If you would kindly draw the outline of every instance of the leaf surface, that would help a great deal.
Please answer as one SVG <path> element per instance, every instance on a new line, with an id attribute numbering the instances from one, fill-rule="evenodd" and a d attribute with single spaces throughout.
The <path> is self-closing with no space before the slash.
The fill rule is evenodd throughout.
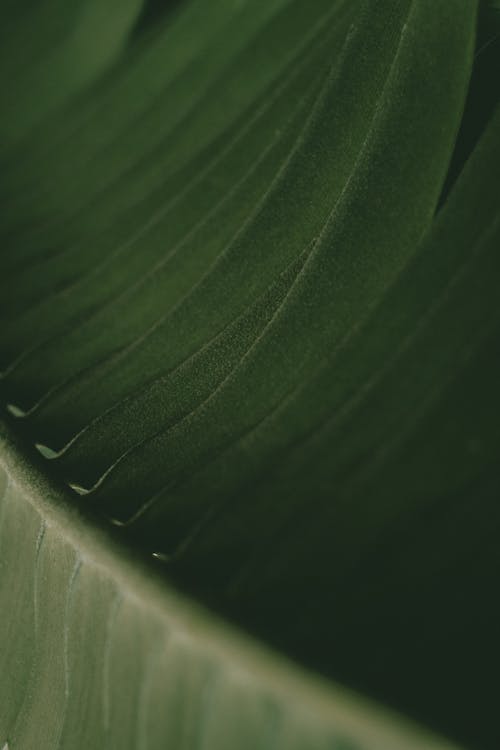
<path id="1" fill-rule="evenodd" d="M 3 656 L 9 678 L 0 731 L 11 747 L 339 748 L 425 748 L 446 746 L 334 685 L 337 680 L 469 746 L 493 750 L 499 737 L 495 722 L 498 614 L 492 592 L 498 577 L 498 330 L 500 123 L 498 86 L 481 87 L 486 10 L 476 35 L 477 3 L 454 0 L 280 0 L 247 2 L 186 0 L 148 22 L 153 5 L 45 0 L 21 13 L 15 3 L 6 3 L 0 100 L 8 105 L 2 122 L 0 332 L 7 488 L 2 501 L 2 607 L 15 606 L 0 641 L 15 643 Z M 230 629 L 236 624 L 294 660 L 291 664 Z"/>

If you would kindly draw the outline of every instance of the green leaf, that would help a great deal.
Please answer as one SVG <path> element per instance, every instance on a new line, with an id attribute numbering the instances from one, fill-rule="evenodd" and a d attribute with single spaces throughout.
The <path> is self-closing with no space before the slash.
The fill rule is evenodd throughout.
<path id="1" fill-rule="evenodd" d="M 1 137 L 0 396 L 4 406 L 2 460 L 5 488 L 0 505 L 1 625 L 0 740 L 15 748 L 248 748 L 402 750 L 455 747 L 410 723 L 414 720 L 472 748 L 497 748 L 498 586 L 498 404 L 500 108 L 493 77 L 496 37 L 485 33 L 483 5 L 476 34 L 478 3 L 455 0 L 253 0 L 184 0 L 162 10 L 157 3 L 44 0 L 22 11 L 11 1 L 2 10 Z"/>
<path id="2" fill-rule="evenodd" d="M 441 741 L 340 688 L 311 675 L 235 631 L 182 596 L 139 559 L 124 555 L 122 543 L 84 518 L 36 468 L 19 460 L 14 449 L 3 444 L 0 542 L 2 569 L 0 588 L 3 615 L 0 621 L 0 638 L 10 646 L 2 650 L 2 679 L 0 683 L 0 726 L 9 748 L 156 748 L 173 747 L 184 750 L 199 746 L 220 750 L 261 748 L 387 750 L 394 748 L 454 750 L 456 746 Z"/>

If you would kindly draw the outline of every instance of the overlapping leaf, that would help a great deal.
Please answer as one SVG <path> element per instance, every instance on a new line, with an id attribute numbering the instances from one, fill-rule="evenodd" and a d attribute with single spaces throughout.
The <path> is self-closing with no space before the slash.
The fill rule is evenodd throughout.
<path id="1" fill-rule="evenodd" d="M 119 20 L 93 58 L 83 41 L 98 6 L 93 2 L 60 16 L 61 27 L 43 31 L 60 4 L 47 1 L 23 15 L 5 8 L 12 34 L 2 96 L 12 100 L 3 132 L 1 298 L 3 325 L 0 337 L 3 397 L 17 428 L 45 456 L 48 471 L 84 498 L 80 501 L 120 528 L 126 542 L 161 556 L 174 579 L 240 623 L 318 670 L 366 691 L 463 740 L 495 748 L 493 666 L 484 665 L 494 652 L 498 616 L 489 585 L 498 573 L 495 546 L 498 523 L 498 307 L 495 288 L 498 272 L 500 151 L 498 93 L 489 94 L 486 117 L 469 138 L 467 164 L 455 148 L 473 65 L 477 3 L 445 0 L 215 2 L 187 1 L 146 32 L 125 34 L 140 14 L 136 3 L 116 11 Z M 28 51 L 23 65 L 11 49 L 21 37 Z"/>

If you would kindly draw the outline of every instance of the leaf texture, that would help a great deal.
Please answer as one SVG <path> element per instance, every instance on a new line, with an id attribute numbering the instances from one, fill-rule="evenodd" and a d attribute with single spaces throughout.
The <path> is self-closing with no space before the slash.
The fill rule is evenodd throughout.
<path id="1" fill-rule="evenodd" d="M 1 394 L 13 431 L 42 454 L 42 467 L 68 499 L 118 536 L 118 548 L 152 556 L 169 581 L 304 665 L 394 707 L 469 746 L 494 750 L 500 739 L 495 719 L 499 615 L 493 592 L 498 578 L 498 403 L 500 114 L 498 85 L 484 86 L 484 43 L 495 52 L 495 31 L 483 40 L 485 9 L 477 29 L 478 4 L 456 0 L 255 0 L 251 2 L 183 0 L 148 25 L 148 5 L 45 0 L 21 13 L 15 3 L 6 3 L 1 97 L 8 105 L 1 126 Z M 73 747 L 80 715 L 68 698 L 67 676 L 81 673 L 83 655 L 68 646 L 68 627 L 78 630 L 77 607 L 103 609 L 94 626 L 110 670 L 106 682 L 134 680 L 139 692 L 94 707 L 109 746 L 153 747 L 167 729 L 151 730 L 142 715 L 164 677 L 163 666 L 154 671 L 156 627 L 135 603 L 125 616 L 106 570 L 99 584 L 77 547 L 58 544 L 55 563 L 46 562 L 44 596 L 62 597 L 42 610 L 58 644 L 59 703 L 67 705 L 43 747 Z M 175 741 L 172 747 L 304 747 L 344 747 L 327 733 L 295 739 L 285 720 L 284 739 L 219 739 L 217 715 L 231 690 L 216 666 L 193 690 L 206 734 Z M 42 519 L 25 506 L 27 534 L 26 550 L 36 571 L 45 540 Z M 50 648 L 43 649 L 48 663 L 31 666 L 35 680 L 50 679 Z M 174 654 L 182 684 L 199 667 Z M 117 616 L 116 640 L 106 646 L 106 620 Z M 41 707 L 13 709 L 15 717 L 32 715 L 31 733 Z M 16 733 L 7 736 L 12 750 L 35 741 Z M 81 703 L 94 706 L 92 676 Z M 266 702 L 270 736 L 279 722 Z M 353 748 L 383 746 L 355 737 Z"/>
<path id="2" fill-rule="evenodd" d="M 124 558 L 121 544 L 83 518 L 33 466 L 20 461 L 2 434 L 0 543 L 1 559 L 0 600 L 11 602 L 12 611 L 0 619 L 0 636 L 10 647 L 2 651 L 2 679 L 0 683 L 0 729 L 10 748 L 131 748 L 138 750 L 162 748 L 222 750 L 266 748 L 294 750 L 309 748 L 368 750 L 419 750 L 457 750 L 456 746 L 437 739 L 348 692 L 317 679 L 234 631 L 165 585 L 156 573 L 139 561 Z"/>

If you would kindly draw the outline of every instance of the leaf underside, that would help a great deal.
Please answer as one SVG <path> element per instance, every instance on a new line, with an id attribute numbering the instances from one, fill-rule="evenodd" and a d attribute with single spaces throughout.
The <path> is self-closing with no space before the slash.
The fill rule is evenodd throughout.
<path id="1" fill-rule="evenodd" d="M 2 620 L 6 673 L 16 685 L 0 684 L 0 740 L 11 748 L 164 747 L 181 748 L 431 748 L 433 741 L 385 714 L 362 721 L 340 689 L 333 712 L 314 713 L 314 700 L 281 683 L 314 680 L 256 649 L 256 662 L 275 665 L 279 680 L 231 661 L 241 642 L 224 650 L 198 634 L 205 626 L 167 614 L 188 604 L 171 593 L 174 586 L 313 671 L 364 693 L 473 748 L 497 749 L 498 660 L 499 402 L 500 94 L 497 10 L 461 0 L 210 0 L 141 3 L 137 0 L 45 0 L 25 6 L 6 0 L 1 13 L 0 232 L 0 395 L 5 408 L 6 489 L 0 507 L 0 605 L 13 613 Z M 119 571 L 121 557 L 124 571 L 161 580 L 144 594 Z M 55 522 L 43 493 L 59 497 Z M 226 627 L 195 611 L 210 632 Z M 322 707 L 329 684 L 310 688 Z"/>

